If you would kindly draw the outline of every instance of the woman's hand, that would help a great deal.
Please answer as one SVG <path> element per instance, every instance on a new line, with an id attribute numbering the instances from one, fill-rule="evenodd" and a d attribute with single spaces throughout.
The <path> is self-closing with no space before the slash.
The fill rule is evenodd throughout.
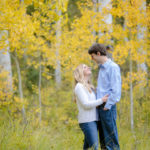
<path id="1" fill-rule="evenodd" d="M 106 102 L 108 98 L 108 95 L 105 95 L 102 99 L 103 102 Z"/>

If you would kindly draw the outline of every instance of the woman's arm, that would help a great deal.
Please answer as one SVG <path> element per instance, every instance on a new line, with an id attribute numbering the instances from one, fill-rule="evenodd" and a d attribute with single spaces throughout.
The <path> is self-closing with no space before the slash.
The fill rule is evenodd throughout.
<path id="1" fill-rule="evenodd" d="M 88 96 L 82 84 L 78 84 L 75 89 L 75 94 L 77 97 L 82 106 L 86 109 L 89 109 L 100 105 L 104 102 L 103 101 L 102 99 L 99 99 L 91 101 L 88 100 Z"/>

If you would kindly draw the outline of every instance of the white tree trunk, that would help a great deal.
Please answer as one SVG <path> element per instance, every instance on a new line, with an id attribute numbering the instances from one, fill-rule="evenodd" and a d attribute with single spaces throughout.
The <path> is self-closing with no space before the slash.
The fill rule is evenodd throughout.
<path id="1" fill-rule="evenodd" d="M 97 0 L 93 0 L 93 10 L 96 14 L 97 10 Z M 95 40 L 96 34 L 95 28 L 92 32 L 94 38 Z M 94 43 L 92 42 L 97 42 L 92 40 L 91 42 Z M 93 20 L 95 17 L 94 15 Z"/>
<path id="2" fill-rule="evenodd" d="M 132 77 L 132 59 L 131 52 L 129 52 L 130 58 L 129 62 L 130 60 L 129 64 L 130 72 L 130 109 L 131 123 L 131 129 L 133 132 L 134 128 L 134 122 L 133 109 L 133 90 Z"/>
<path id="3" fill-rule="evenodd" d="M 61 84 L 61 65 L 60 61 L 58 57 L 59 57 L 59 53 L 61 41 L 61 9 L 60 11 L 57 7 L 57 13 L 59 17 L 59 20 L 57 21 L 56 28 L 56 58 L 57 56 L 56 60 L 56 64 L 55 75 L 56 83 L 56 87 L 59 88 Z"/>
<path id="4" fill-rule="evenodd" d="M 98 12 L 102 14 L 102 10 L 103 4 L 102 6 L 103 0 L 98 0 Z M 104 34 L 99 30 L 98 35 L 99 38 Z M 100 28 L 100 23 L 99 26 Z"/>
<path id="5" fill-rule="evenodd" d="M 24 122 L 26 123 L 26 115 L 24 106 L 23 101 L 23 95 L 22 82 L 21 74 L 19 62 L 17 56 L 13 56 L 14 59 L 16 64 L 18 76 L 19 87 L 19 91 L 20 97 L 22 104 L 22 113 Z"/>
<path id="6" fill-rule="evenodd" d="M 24 3 L 24 0 L 20 0 L 20 3 Z"/>
<path id="7" fill-rule="evenodd" d="M 12 86 L 13 88 L 12 83 L 12 75 L 11 60 L 9 50 L 9 46 L 7 46 L 7 49 L 5 50 L 0 50 L 0 72 L 5 71 L 9 72 L 8 73 L 8 75 L 6 79 L 8 82 L 7 87 L 8 85 L 8 90 L 9 88 L 12 92 Z M 1 30 L 0 37 L 0 41 L 1 39 L 4 34 L 5 35 L 8 37 L 8 31 L 6 30 L 2 31 Z M 6 41 L 5 41 L 7 45 L 9 45 L 9 43 L 7 39 Z"/>
<path id="8" fill-rule="evenodd" d="M 144 41 L 144 32 L 146 31 L 146 27 L 141 27 L 139 24 L 137 28 L 138 32 L 137 38 L 140 40 L 142 40 L 143 39 Z M 142 64 L 138 63 L 138 71 L 143 70 L 141 71 L 147 72 L 147 67 L 144 61 Z M 144 9 L 146 14 L 146 2 L 147 1 L 143 2 L 143 4 L 140 9 L 144 10 L 142 9 Z M 140 51 L 138 52 L 142 54 L 141 55 L 147 52 L 143 51 L 143 47 L 142 47 L 137 51 Z"/>
<path id="9" fill-rule="evenodd" d="M 98 8 L 98 12 L 102 14 L 102 9 L 106 7 L 106 9 L 109 4 L 109 7 L 113 7 L 111 5 L 111 0 L 98 0 L 98 6 L 99 4 Z M 104 20 L 106 24 L 112 24 L 112 15 L 110 14 L 108 14 L 105 18 Z M 99 39 L 103 34 L 99 29 Z M 100 24 L 99 25 L 100 27 Z"/>
<path id="10" fill-rule="evenodd" d="M 41 86 L 42 74 L 42 70 L 41 66 L 42 68 L 41 64 L 41 60 L 40 59 L 39 73 L 39 82 L 38 86 L 39 90 L 39 122 L 41 123 L 42 116 L 41 118 L 42 114 L 42 107 L 41 104 L 42 106 L 41 93 Z"/>
<path id="11" fill-rule="evenodd" d="M 130 119 L 131 129 L 133 132 L 134 128 L 134 113 L 133 115 L 134 105 L 133 94 L 133 90 L 132 75 L 132 59 L 131 48 L 129 51 L 129 67 L 130 81 L 130 94 L 129 92 L 130 96 Z M 124 29 L 126 29 L 126 21 L 125 19 L 124 25 Z M 127 36 L 125 39 L 126 43 L 128 40 Z M 128 13 L 125 14 L 128 15 Z"/>

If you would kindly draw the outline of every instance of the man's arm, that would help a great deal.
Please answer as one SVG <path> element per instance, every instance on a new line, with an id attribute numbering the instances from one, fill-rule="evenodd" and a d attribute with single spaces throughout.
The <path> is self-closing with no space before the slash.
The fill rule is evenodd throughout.
<path id="1" fill-rule="evenodd" d="M 121 94 L 121 77 L 120 70 L 119 66 L 113 66 L 110 70 L 109 74 L 110 76 L 110 88 L 111 88 L 107 103 L 106 104 L 104 108 L 104 110 L 106 110 L 111 109 L 112 105 L 113 105 L 120 100 Z"/>

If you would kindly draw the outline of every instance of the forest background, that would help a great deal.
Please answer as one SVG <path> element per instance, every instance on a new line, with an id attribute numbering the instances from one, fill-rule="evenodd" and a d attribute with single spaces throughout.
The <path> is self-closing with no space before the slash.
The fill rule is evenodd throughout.
<path id="1" fill-rule="evenodd" d="M 78 125 L 77 118 L 77 109 L 76 105 L 73 101 L 74 97 L 73 91 L 74 87 L 73 71 L 80 63 L 84 63 L 92 67 L 93 76 L 92 77 L 93 83 L 96 87 L 98 69 L 97 65 L 93 62 L 88 54 L 88 49 L 94 42 L 102 43 L 108 46 L 108 56 L 116 62 L 121 67 L 122 83 L 122 96 L 120 101 L 117 105 L 118 116 L 117 121 L 121 150 L 149 150 L 150 136 L 150 78 L 150 0 L 54 0 L 0 0 L 0 150 L 7 150 L 77 150 L 82 149 L 83 139 L 83 135 Z"/>

